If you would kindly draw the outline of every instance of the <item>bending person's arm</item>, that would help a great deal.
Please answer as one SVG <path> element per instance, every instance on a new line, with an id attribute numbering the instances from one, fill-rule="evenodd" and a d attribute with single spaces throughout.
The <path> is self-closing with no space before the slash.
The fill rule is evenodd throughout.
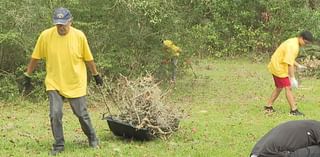
<path id="1" fill-rule="evenodd" d="M 288 72 L 289 78 L 295 78 L 295 72 L 294 65 L 288 65 Z"/>

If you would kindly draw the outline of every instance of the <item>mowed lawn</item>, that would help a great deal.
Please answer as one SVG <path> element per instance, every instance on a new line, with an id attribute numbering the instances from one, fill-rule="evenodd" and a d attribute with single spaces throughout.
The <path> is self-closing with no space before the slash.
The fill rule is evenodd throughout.
<path id="1" fill-rule="evenodd" d="M 179 76 L 175 89 L 169 96 L 170 103 L 179 107 L 184 110 L 185 118 L 181 120 L 179 130 L 167 140 L 157 140 L 142 142 L 121 139 L 111 133 L 105 120 L 101 119 L 106 110 L 104 104 L 98 104 L 90 101 L 89 109 L 94 126 L 101 141 L 101 149 L 95 150 L 88 148 L 86 136 L 82 133 L 79 123 L 66 102 L 64 109 L 64 131 L 66 143 L 64 152 L 58 156 L 75 157 L 156 157 L 247 157 L 256 141 L 268 131 L 277 125 L 288 120 L 305 119 L 320 119 L 320 87 L 320 81 L 312 78 L 305 78 L 299 77 L 301 88 L 293 90 L 298 102 L 299 109 L 307 115 L 303 117 L 289 116 L 289 107 L 283 92 L 274 105 L 277 112 L 271 115 L 264 115 L 263 108 L 274 87 L 272 78 L 266 68 L 266 63 L 254 63 L 249 60 L 204 60 L 193 66 L 199 78 L 194 78 L 189 70 L 186 76 Z M 48 156 L 52 142 L 52 138 L 48 114 L 48 107 L 47 102 L 39 103 L 32 103 L 17 97 L 17 102 L 8 104 L 2 103 L 0 107 L 0 156 Z"/>

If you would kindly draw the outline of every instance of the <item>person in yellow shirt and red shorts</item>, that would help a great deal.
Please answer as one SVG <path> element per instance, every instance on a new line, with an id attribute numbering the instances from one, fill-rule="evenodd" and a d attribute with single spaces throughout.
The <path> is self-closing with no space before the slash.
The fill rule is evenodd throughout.
<path id="1" fill-rule="evenodd" d="M 165 52 L 167 53 L 166 56 L 170 58 L 172 66 L 172 73 L 171 82 L 175 82 L 176 80 L 177 70 L 178 58 L 181 52 L 181 48 L 177 46 L 172 42 L 174 41 L 168 40 L 161 40 L 162 43 L 164 47 Z"/>
<path id="2" fill-rule="evenodd" d="M 64 150 L 64 139 L 62 121 L 63 111 L 62 113 L 64 99 L 68 100 L 72 108 L 73 113 L 77 116 L 84 134 L 87 136 L 89 144 L 92 148 L 99 148 L 99 142 L 89 116 L 87 109 L 85 96 L 87 88 L 87 72 L 86 67 L 88 67 L 94 77 L 97 85 L 103 85 L 103 81 L 97 71 L 96 66 L 85 35 L 83 32 L 71 26 L 73 18 L 69 10 L 65 8 L 58 8 L 54 11 L 53 18 L 53 22 L 55 26 L 45 30 L 39 36 L 26 71 L 24 74 L 25 79 L 24 84 L 26 89 L 31 86 L 31 79 L 30 77 L 40 59 L 44 60 L 46 64 L 46 76 L 45 81 L 46 91 L 49 98 L 50 118 L 52 133 L 55 141 L 50 155 L 56 155 Z"/>
<path id="3" fill-rule="evenodd" d="M 278 97 L 284 87 L 286 93 L 286 97 L 291 109 L 290 115 L 305 115 L 298 110 L 295 99 L 292 92 L 292 87 L 297 88 L 298 86 L 298 82 L 295 77 L 295 66 L 298 68 L 307 68 L 294 60 L 297 58 L 299 52 L 299 48 L 305 46 L 313 41 L 313 36 L 311 32 L 307 31 L 303 31 L 296 37 L 288 39 L 281 44 L 272 55 L 270 63 L 268 65 L 268 69 L 272 75 L 274 80 L 275 86 L 276 87 L 272 93 L 272 94 L 268 101 L 266 106 L 264 106 L 265 111 L 269 113 L 275 111 L 272 106 L 275 101 Z"/>

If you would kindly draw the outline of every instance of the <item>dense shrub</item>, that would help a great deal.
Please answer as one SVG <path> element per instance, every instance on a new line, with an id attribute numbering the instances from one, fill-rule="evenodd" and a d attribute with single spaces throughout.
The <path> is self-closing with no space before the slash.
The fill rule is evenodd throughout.
<path id="1" fill-rule="evenodd" d="M 155 0 L 151 1 L 145 0 L 94 0 L 90 1 L 80 0 L 53 0 L 49 1 L 43 0 L 34 1 L 28 0 L 1 0 L 0 5 L 1 20 L 0 39 L 0 70 L 11 73 L 17 73 L 18 68 L 26 65 L 40 31 L 52 26 L 51 17 L 54 8 L 62 6 L 69 8 L 74 16 L 74 26 L 84 31 L 87 37 L 100 71 L 103 75 L 112 76 L 122 73 L 124 75 L 134 77 L 143 73 L 157 69 L 161 61 L 163 54 L 161 47 L 160 39 L 168 38 L 176 42 L 183 50 L 181 60 L 187 59 L 193 56 L 202 58 L 209 57 L 222 57 L 253 56 L 269 56 L 281 41 L 297 35 L 301 31 L 307 29 L 311 31 L 317 36 L 319 32 L 320 16 L 318 0 L 311 0 L 307 1 L 293 0 L 282 1 L 276 0 L 185 0 L 171 0 L 167 1 Z M 43 78 L 35 78 L 39 81 Z M 40 77 L 43 75 L 35 75 Z"/>

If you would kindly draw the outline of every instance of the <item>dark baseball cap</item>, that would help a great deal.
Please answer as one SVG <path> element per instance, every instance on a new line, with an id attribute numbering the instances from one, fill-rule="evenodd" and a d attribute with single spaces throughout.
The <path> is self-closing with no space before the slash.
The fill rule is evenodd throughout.
<path id="1" fill-rule="evenodd" d="M 305 40 L 309 42 L 313 42 L 314 39 L 312 33 L 308 31 L 302 31 L 299 36 L 303 38 L 303 40 Z"/>
<path id="2" fill-rule="evenodd" d="M 56 9 L 55 10 L 53 16 L 53 23 L 56 24 L 60 24 L 65 25 L 72 19 L 72 15 L 70 11 L 68 9 L 61 7 Z"/>

